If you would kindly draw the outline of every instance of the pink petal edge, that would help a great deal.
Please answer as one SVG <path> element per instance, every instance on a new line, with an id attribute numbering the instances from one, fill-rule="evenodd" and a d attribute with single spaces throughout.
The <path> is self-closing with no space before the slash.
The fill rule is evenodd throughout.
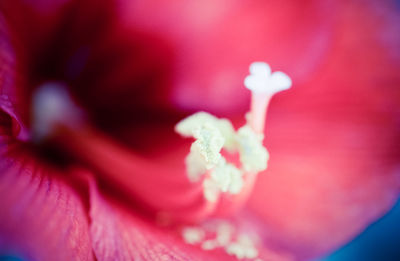
<path id="1" fill-rule="evenodd" d="M 0 252 L 29 260 L 63 260 L 67 261 L 72 260 L 94 260 L 90 243 L 88 219 L 85 208 L 79 195 L 66 184 L 56 177 L 61 175 L 55 170 L 40 162 L 28 152 L 24 150 L 23 145 L 15 142 L 13 138 L 7 137 L 7 132 L 1 125 L 0 142 L 1 149 L 0 168 L 0 223 Z M 5 118 L 1 117 L 1 124 Z"/>

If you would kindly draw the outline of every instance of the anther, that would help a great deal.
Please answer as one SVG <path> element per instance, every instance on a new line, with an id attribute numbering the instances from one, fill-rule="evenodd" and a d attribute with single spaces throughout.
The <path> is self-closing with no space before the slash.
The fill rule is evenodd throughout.
<path id="1" fill-rule="evenodd" d="M 192 144 L 190 152 L 186 158 L 187 175 L 190 182 L 199 182 L 204 174 L 206 176 L 202 181 L 204 197 L 209 201 L 214 202 L 219 200 L 221 193 L 234 194 L 240 194 L 245 185 L 245 179 L 250 175 L 254 175 L 266 169 L 269 156 L 268 152 L 263 145 L 265 116 L 269 101 L 274 94 L 280 91 L 290 88 L 291 84 L 290 78 L 285 74 L 279 71 L 271 73 L 271 70 L 268 64 L 261 62 L 255 62 L 250 65 L 250 75 L 246 77 L 244 84 L 252 93 L 252 99 L 250 112 L 247 118 L 247 123 L 236 132 L 231 123 L 226 119 L 219 119 L 205 112 L 199 112 L 181 121 L 176 125 L 175 130 L 184 137 L 191 137 L 196 139 Z M 231 152 L 238 151 L 240 158 L 240 167 L 236 167 L 234 164 L 227 162 L 221 153 L 222 148 Z"/>

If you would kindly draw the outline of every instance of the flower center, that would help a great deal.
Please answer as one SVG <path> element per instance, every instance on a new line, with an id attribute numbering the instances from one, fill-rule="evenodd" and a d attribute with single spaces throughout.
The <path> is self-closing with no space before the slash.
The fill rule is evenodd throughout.
<path id="1" fill-rule="evenodd" d="M 124 197 L 128 203 L 134 203 L 166 220 L 197 221 L 218 213 L 221 209 L 234 210 L 246 200 L 252 188 L 257 173 L 266 169 L 268 156 L 267 150 L 262 146 L 264 121 L 265 111 L 270 98 L 283 84 L 265 70 L 267 64 L 255 63 L 250 68 L 251 75 L 246 78 L 245 84 L 253 93 L 253 102 L 247 123 L 236 132 L 228 119 L 219 119 L 205 112 L 199 112 L 177 123 L 175 130 L 184 137 L 196 138 L 185 160 L 186 169 L 179 170 L 175 168 L 159 165 L 135 153 L 123 144 L 117 142 L 89 124 L 83 112 L 72 100 L 62 83 L 47 83 L 38 88 L 33 98 L 33 136 L 36 141 L 50 140 L 64 151 L 68 152 L 79 162 L 97 174 L 97 179 L 105 183 Z M 239 164 L 229 162 L 221 153 L 222 149 L 228 152 L 238 151 L 240 157 Z M 224 207 L 224 194 L 229 196 L 229 205 Z M 262 64 L 264 71 L 259 70 Z"/>
<path id="2" fill-rule="evenodd" d="M 204 197 L 208 200 L 214 202 L 218 201 L 221 193 L 234 194 L 240 194 L 244 188 L 246 176 L 252 176 L 266 169 L 269 156 L 267 150 L 263 145 L 265 118 L 269 101 L 274 94 L 280 91 L 290 88 L 291 84 L 290 78 L 285 74 L 281 72 L 275 72 L 271 74 L 271 70 L 267 63 L 260 62 L 255 62 L 250 65 L 250 74 L 244 81 L 245 86 L 252 91 L 252 99 L 250 112 L 247 116 L 247 123 L 236 131 L 234 129 L 230 121 L 226 119 L 219 119 L 205 112 L 199 112 L 183 120 L 176 125 L 175 130 L 184 137 L 192 137 L 195 139 L 186 158 L 187 175 L 189 180 L 193 182 L 199 182 L 203 176 L 202 182 L 204 191 Z M 231 153 L 237 151 L 240 156 L 240 167 L 228 162 L 221 154 L 222 148 Z M 250 180 L 254 181 L 256 179 L 252 178 Z"/>
<path id="3" fill-rule="evenodd" d="M 46 83 L 39 87 L 34 95 L 33 102 L 33 140 L 39 143 L 49 143 L 72 156 L 78 164 L 90 169 L 96 176 L 97 180 L 112 191 L 113 195 L 118 197 L 124 203 L 140 208 L 150 214 L 163 217 L 164 221 L 197 221 L 209 216 L 213 209 L 213 205 L 205 201 L 202 196 L 201 185 L 189 182 L 184 176 L 184 172 L 175 171 L 177 169 L 160 166 L 134 152 L 89 124 L 83 113 L 73 101 L 63 84 L 59 83 Z"/>

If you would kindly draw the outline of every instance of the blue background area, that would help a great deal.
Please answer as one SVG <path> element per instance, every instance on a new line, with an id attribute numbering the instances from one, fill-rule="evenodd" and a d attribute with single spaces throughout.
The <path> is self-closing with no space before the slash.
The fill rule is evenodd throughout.
<path id="1" fill-rule="evenodd" d="M 399 199 L 393 209 L 389 213 L 379 220 L 368 227 L 365 231 L 352 241 L 326 258 L 318 259 L 318 261 L 373 261 L 400 261 L 400 199 Z"/>
<path id="2" fill-rule="evenodd" d="M 0 261 L 25 261 L 22 259 L 17 257 L 11 256 L 0 256 Z"/>

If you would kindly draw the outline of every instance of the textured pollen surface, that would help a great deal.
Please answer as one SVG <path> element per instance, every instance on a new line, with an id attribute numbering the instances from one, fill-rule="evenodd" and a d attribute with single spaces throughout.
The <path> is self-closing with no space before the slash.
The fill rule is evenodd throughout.
<path id="1" fill-rule="evenodd" d="M 226 221 L 221 220 L 214 223 L 196 227 L 184 227 L 182 230 L 182 237 L 185 242 L 192 245 L 197 245 L 206 251 L 218 250 L 219 249 L 224 251 L 225 253 L 238 259 L 244 259 L 258 261 L 259 252 L 257 248 L 258 239 L 253 235 L 245 233 L 236 229 L 234 225 Z"/>
<path id="2" fill-rule="evenodd" d="M 221 133 L 218 128 L 209 123 L 205 123 L 201 126 L 193 130 L 193 136 L 196 140 L 192 145 L 191 150 L 199 153 L 204 159 L 206 165 L 206 169 L 210 169 L 217 165 L 221 157 L 220 152 L 222 148 L 225 141 Z"/>
<path id="3" fill-rule="evenodd" d="M 265 170 L 267 167 L 267 162 L 269 157 L 268 153 L 266 149 L 262 144 L 263 136 L 255 133 L 247 124 L 238 130 L 238 136 L 237 134 L 238 139 L 240 154 L 240 160 L 243 165 L 243 169 L 248 172 L 257 172 Z"/>
<path id="4" fill-rule="evenodd" d="M 224 145 L 225 149 L 230 150 L 234 149 L 235 143 L 235 131 L 230 121 L 226 119 L 220 119 L 208 113 L 204 112 L 198 112 L 184 119 L 177 124 L 175 128 L 176 132 L 185 137 L 193 137 L 193 131 L 194 131 L 204 125 L 209 124 L 213 126 L 218 129 L 225 140 Z"/>
<path id="5" fill-rule="evenodd" d="M 247 124 L 241 128 L 236 133 L 231 122 L 226 119 L 219 119 L 210 114 L 203 112 L 199 112 L 181 121 L 176 125 L 175 130 L 184 137 L 192 137 L 196 140 L 192 144 L 190 151 L 185 160 L 188 179 L 193 182 L 199 182 L 204 176 L 203 185 L 204 197 L 209 201 L 214 202 L 218 200 L 220 193 L 239 194 L 244 186 L 244 176 L 248 173 L 257 173 L 266 169 L 268 157 L 268 152 L 262 145 L 263 136 L 255 133 Z M 236 150 L 240 155 L 241 167 L 239 168 L 233 164 L 229 163 L 221 154 L 221 149 L 225 149 L 232 154 Z M 207 247 L 211 247 L 210 242 Z"/>
<path id="6" fill-rule="evenodd" d="M 244 84 L 248 89 L 252 91 L 252 103 L 250 113 L 246 115 L 247 124 L 243 125 L 236 133 L 230 121 L 226 119 L 220 119 L 206 112 L 199 112 L 184 119 L 175 126 L 175 131 L 185 137 L 191 137 L 195 138 L 195 142 L 191 146 L 190 152 L 185 161 L 187 169 L 187 175 L 189 180 L 193 182 L 199 182 L 204 174 L 203 184 L 204 196 L 207 200 L 214 202 L 218 200 L 220 193 L 239 194 L 244 186 L 244 179 L 247 174 L 255 174 L 266 169 L 269 156 L 268 152 L 263 145 L 263 132 L 265 120 L 265 115 L 270 98 L 276 93 L 290 88 L 292 83 L 290 77 L 279 71 L 272 73 L 268 64 L 263 62 L 255 62 L 250 65 L 249 69 L 250 75 L 245 78 Z M 220 152 L 223 148 L 230 152 L 239 151 L 241 167 L 239 168 L 234 165 L 227 162 Z M 232 253 L 235 249 L 239 249 L 236 244 L 230 247 Z M 205 248 L 210 248 L 213 243 L 207 243 Z M 247 256 L 243 252 L 241 255 Z"/>
<path id="7" fill-rule="evenodd" d="M 232 164 L 228 163 L 223 159 L 221 159 L 220 163 L 213 169 L 210 176 L 213 181 L 217 184 L 220 191 L 223 192 L 228 192 L 232 194 L 236 194 L 240 192 L 240 190 L 243 185 L 242 172 Z"/>

